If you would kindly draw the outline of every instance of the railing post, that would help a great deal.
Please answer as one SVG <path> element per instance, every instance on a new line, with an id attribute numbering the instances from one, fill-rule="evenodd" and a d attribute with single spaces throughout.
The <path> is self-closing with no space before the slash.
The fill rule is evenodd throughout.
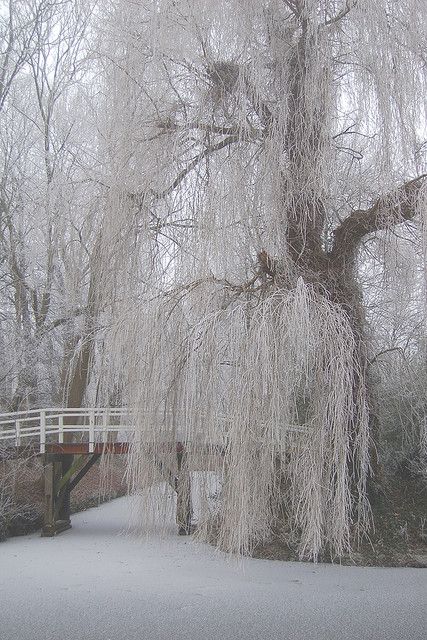
<path id="1" fill-rule="evenodd" d="M 103 415 L 103 444 L 106 444 L 108 440 L 107 426 L 108 422 L 107 420 L 108 418 L 108 409 Z"/>
<path id="2" fill-rule="evenodd" d="M 21 447 L 21 422 L 20 420 L 16 420 L 15 427 L 15 446 L 19 447 L 20 445 Z"/>
<path id="3" fill-rule="evenodd" d="M 41 409 L 40 414 L 40 453 L 44 455 L 46 448 L 46 411 Z"/>
<path id="4" fill-rule="evenodd" d="M 93 453 L 94 451 L 95 437 L 95 413 L 93 409 L 89 410 L 89 453 Z"/>
<path id="5" fill-rule="evenodd" d="M 59 433 L 58 442 L 61 444 L 65 443 L 64 442 L 64 416 L 62 415 L 60 415 L 58 419 Z"/>

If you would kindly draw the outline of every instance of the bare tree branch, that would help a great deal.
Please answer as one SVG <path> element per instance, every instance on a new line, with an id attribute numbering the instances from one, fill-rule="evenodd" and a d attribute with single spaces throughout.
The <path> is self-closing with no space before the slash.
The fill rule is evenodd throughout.
<path id="1" fill-rule="evenodd" d="M 294 15 L 297 19 L 300 19 L 302 10 L 300 5 L 299 0 L 283 0 L 283 2 L 287 8 L 289 8 Z"/>
<path id="2" fill-rule="evenodd" d="M 402 222 L 410 220 L 416 215 L 416 204 L 418 193 L 427 175 L 423 174 L 405 183 L 396 190 L 378 199 L 371 208 L 364 210 L 356 210 L 340 224 L 334 233 L 334 242 L 330 257 L 337 259 L 353 256 L 363 237 L 381 230 L 389 229 Z"/>
<path id="3" fill-rule="evenodd" d="M 171 194 L 183 181 L 191 172 L 194 168 L 198 166 L 202 160 L 208 157 L 217 151 L 218 151 L 229 146 L 241 138 L 237 135 L 234 134 L 227 137 L 213 145 L 207 147 L 193 158 L 186 166 L 176 177 L 168 187 L 161 191 L 153 192 L 150 193 L 155 201 L 161 200 Z M 130 198 L 139 204 L 144 200 L 146 194 L 129 194 Z"/>
<path id="4" fill-rule="evenodd" d="M 351 10 L 357 6 L 358 0 L 346 0 L 345 6 L 334 16 L 325 22 L 323 26 L 329 26 L 336 23 L 340 22 L 343 18 L 349 14 Z"/>

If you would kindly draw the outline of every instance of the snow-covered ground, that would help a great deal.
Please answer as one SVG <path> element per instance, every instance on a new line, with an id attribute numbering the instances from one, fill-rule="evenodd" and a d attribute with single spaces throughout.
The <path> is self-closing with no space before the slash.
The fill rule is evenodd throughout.
<path id="1" fill-rule="evenodd" d="M 123 498 L 73 517 L 73 528 L 55 538 L 41 538 L 36 534 L 10 540 L 0 545 L 0 640 L 288 640 L 426 640 L 427 571 L 413 569 L 363 568 L 247 560 L 241 565 L 224 557 L 211 548 L 172 534 L 162 539 L 141 539 L 122 532 L 128 520 L 129 499 Z"/>

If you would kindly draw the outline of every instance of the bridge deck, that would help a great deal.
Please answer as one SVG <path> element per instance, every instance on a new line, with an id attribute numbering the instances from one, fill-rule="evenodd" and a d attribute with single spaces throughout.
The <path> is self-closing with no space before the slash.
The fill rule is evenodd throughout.
<path id="1" fill-rule="evenodd" d="M 49 443 L 46 443 L 44 454 L 40 452 L 40 447 L 38 443 L 30 443 L 25 446 L 17 446 L 13 444 L 0 446 L 0 458 L 19 457 L 27 457 L 35 455 L 53 454 L 60 455 L 85 455 L 93 453 L 99 455 L 104 453 L 113 454 L 125 454 L 129 452 L 131 445 L 129 442 L 117 442 L 95 443 L 91 452 L 89 449 L 89 443 L 85 442 Z M 177 442 L 177 451 L 181 445 Z"/>

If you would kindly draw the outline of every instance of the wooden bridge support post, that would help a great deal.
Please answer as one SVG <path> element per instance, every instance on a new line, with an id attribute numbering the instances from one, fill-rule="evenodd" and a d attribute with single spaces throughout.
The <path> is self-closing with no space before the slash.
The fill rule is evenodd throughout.
<path id="1" fill-rule="evenodd" d="M 60 489 L 58 498 L 60 498 L 56 514 L 59 522 L 66 523 L 71 527 L 71 523 L 70 486 L 70 480 L 67 481 Z M 63 478 L 69 471 L 73 465 L 74 457 L 73 455 L 61 455 L 61 478 Z"/>
<path id="2" fill-rule="evenodd" d="M 187 456 L 183 445 L 178 442 L 177 449 L 177 454 L 178 472 L 176 480 L 177 505 L 176 520 L 178 527 L 178 535 L 188 535 L 192 533 L 192 525 L 191 527 L 192 513 L 191 486 L 191 479 L 186 458 Z"/>
<path id="3" fill-rule="evenodd" d="M 89 457 L 85 454 L 76 457 L 71 454 L 53 454 L 46 457 L 45 468 L 45 510 L 44 525 L 42 531 L 42 536 L 47 537 L 53 536 L 71 527 L 70 512 L 70 493 L 102 455 L 100 454 L 93 454 Z"/>
<path id="4" fill-rule="evenodd" d="M 56 483 L 55 478 L 57 471 L 56 463 L 53 461 L 46 461 L 44 468 L 44 473 L 45 489 L 44 496 L 45 500 L 44 519 L 42 533 L 43 536 L 49 536 L 54 535 L 55 531 L 55 487 Z"/>
<path id="5" fill-rule="evenodd" d="M 42 536 L 47 537 L 53 536 L 71 527 L 70 516 L 70 494 L 67 484 L 61 489 L 60 485 L 63 477 L 70 468 L 73 461 L 73 455 L 58 456 L 54 455 L 48 455 L 45 459 L 44 471 L 45 483 L 45 504 L 44 521 L 42 531 Z"/>

